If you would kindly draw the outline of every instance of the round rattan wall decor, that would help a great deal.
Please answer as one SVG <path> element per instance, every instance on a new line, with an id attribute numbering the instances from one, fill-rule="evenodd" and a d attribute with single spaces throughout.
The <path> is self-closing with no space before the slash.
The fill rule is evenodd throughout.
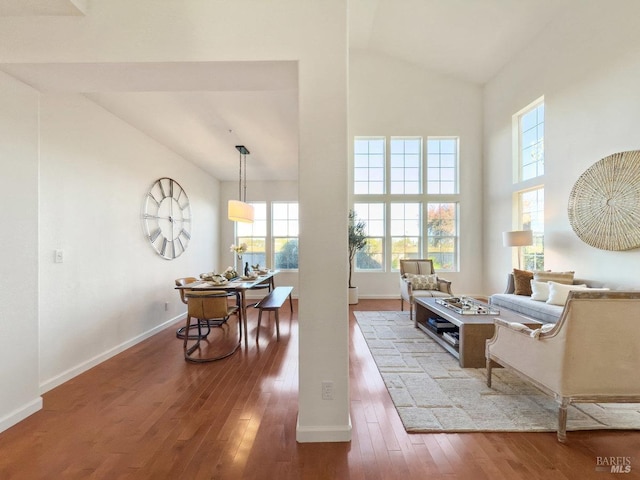
<path id="1" fill-rule="evenodd" d="M 618 251 L 640 248 L 640 151 L 628 151 L 614 154 L 601 159 L 586 170 L 578 179 L 574 185 L 569 198 L 568 210 L 569 220 L 574 231 L 581 240 L 594 247 L 605 250 Z"/>

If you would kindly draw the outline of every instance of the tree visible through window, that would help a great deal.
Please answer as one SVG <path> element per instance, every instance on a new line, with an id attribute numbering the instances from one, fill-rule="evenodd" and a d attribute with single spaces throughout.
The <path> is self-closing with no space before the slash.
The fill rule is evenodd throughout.
<path id="1" fill-rule="evenodd" d="M 354 203 L 354 211 L 358 219 L 364 221 L 366 225 L 365 230 L 367 237 L 367 244 L 365 248 L 356 254 L 355 263 L 356 270 L 379 271 L 383 269 L 384 262 L 385 228 L 385 203 Z"/>
<path id="2" fill-rule="evenodd" d="M 428 257 L 433 259 L 435 268 L 439 270 L 450 271 L 455 271 L 457 268 L 457 250 L 456 246 L 458 242 L 458 224 L 457 203 L 430 203 L 427 204 L 427 247 Z"/>
<path id="3" fill-rule="evenodd" d="M 274 267 L 278 269 L 298 269 L 298 249 L 299 221 L 298 202 L 274 202 L 272 205 L 272 230 L 274 249 Z"/>
<path id="4" fill-rule="evenodd" d="M 367 226 L 367 247 L 356 255 L 355 271 L 376 271 L 399 270 L 399 260 L 405 258 L 433 258 L 436 270 L 455 271 L 459 270 L 459 235 L 458 231 L 459 205 L 459 190 L 458 183 L 460 138 L 452 136 L 428 137 L 425 143 L 422 137 L 396 136 L 392 137 L 355 137 L 354 142 L 354 159 L 353 208 L 357 215 Z"/>
<path id="5" fill-rule="evenodd" d="M 532 230 L 533 234 L 533 246 L 522 247 L 521 251 L 523 256 L 522 266 L 528 270 L 544 270 L 544 188 L 538 188 L 531 190 L 519 193 L 520 216 L 521 230 Z"/>
<path id="6" fill-rule="evenodd" d="M 391 255 L 391 265 L 393 269 L 399 269 L 399 260 L 403 258 L 419 258 L 421 249 L 420 247 L 421 233 L 421 203 L 392 203 L 390 206 L 391 215 L 390 222 L 390 230 L 392 248 Z"/>

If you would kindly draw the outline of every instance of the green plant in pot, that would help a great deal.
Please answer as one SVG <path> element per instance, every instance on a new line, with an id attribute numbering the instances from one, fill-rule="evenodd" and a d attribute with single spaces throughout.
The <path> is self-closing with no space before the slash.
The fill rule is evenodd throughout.
<path id="1" fill-rule="evenodd" d="M 358 220 L 356 213 L 352 210 L 349 211 L 348 238 L 349 268 L 348 286 L 349 288 L 349 304 L 353 304 L 358 303 L 358 289 L 352 285 L 352 276 L 354 261 L 357 252 L 363 249 L 367 245 L 366 228 L 366 224 L 363 220 Z"/>

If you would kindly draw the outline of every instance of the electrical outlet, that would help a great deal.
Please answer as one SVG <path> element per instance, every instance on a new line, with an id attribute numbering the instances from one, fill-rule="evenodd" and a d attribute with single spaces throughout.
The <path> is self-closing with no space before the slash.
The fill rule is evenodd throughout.
<path id="1" fill-rule="evenodd" d="M 169 302 L 165 302 L 165 311 L 168 311 L 169 309 Z"/>
<path id="2" fill-rule="evenodd" d="M 325 381 L 323 382 L 322 383 L 322 399 L 325 400 L 333 400 L 333 392 L 334 386 L 333 382 L 329 381 Z"/>
<path id="3" fill-rule="evenodd" d="M 64 254 L 63 250 L 59 249 L 56 249 L 54 253 L 54 262 L 57 263 L 63 263 L 64 258 Z"/>

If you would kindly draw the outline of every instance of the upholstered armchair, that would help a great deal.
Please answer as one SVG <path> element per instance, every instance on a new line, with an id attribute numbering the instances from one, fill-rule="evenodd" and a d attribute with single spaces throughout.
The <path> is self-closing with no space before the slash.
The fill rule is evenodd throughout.
<path id="1" fill-rule="evenodd" d="M 566 442 L 567 407 L 573 403 L 640 402 L 640 383 L 637 378 L 640 367 L 640 292 L 602 291 L 571 291 L 561 316 L 556 324 L 545 324 L 541 328 L 533 330 L 519 323 L 512 323 L 496 318 L 494 336 L 486 342 L 487 384 L 491 386 L 491 369 L 493 361 L 514 371 L 556 399 L 559 405 L 558 428 L 557 436 L 560 442 Z"/>
<path id="2" fill-rule="evenodd" d="M 410 318 L 413 319 L 414 299 L 422 297 L 448 297 L 453 295 L 451 289 L 451 282 L 436 276 L 434 269 L 432 259 L 400 259 L 400 282 L 401 304 L 401 310 L 403 310 L 405 301 L 409 303 Z"/>

